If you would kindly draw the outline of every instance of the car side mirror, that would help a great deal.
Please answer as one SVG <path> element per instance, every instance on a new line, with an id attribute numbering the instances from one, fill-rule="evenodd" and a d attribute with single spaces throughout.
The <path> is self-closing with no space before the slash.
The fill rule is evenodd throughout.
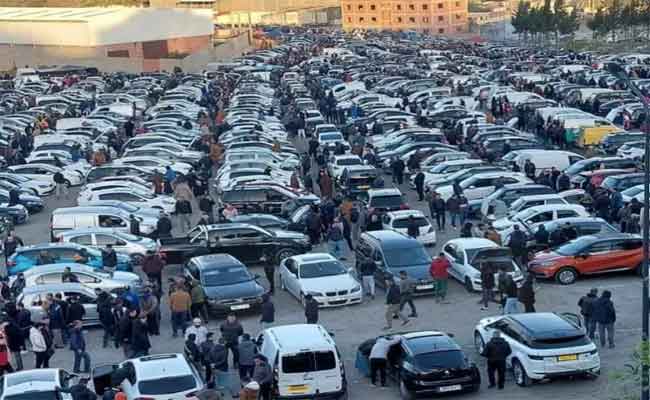
<path id="1" fill-rule="evenodd" d="M 253 275 L 254 280 L 256 280 L 260 278 L 260 275 L 256 273 L 256 274 Z"/>

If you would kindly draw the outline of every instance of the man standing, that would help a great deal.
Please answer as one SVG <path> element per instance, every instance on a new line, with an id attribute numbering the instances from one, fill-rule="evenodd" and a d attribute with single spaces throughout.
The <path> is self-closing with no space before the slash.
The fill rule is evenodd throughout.
<path id="1" fill-rule="evenodd" d="M 418 224 L 413 215 L 410 215 L 407 221 L 407 235 L 412 238 L 416 239 L 419 235 L 420 231 Z"/>
<path id="2" fill-rule="evenodd" d="M 596 328 L 596 322 L 593 318 L 593 311 L 594 303 L 597 299 L 598 289 L 593 287 L 588 294 L 580 298 L 578 302 L 578 306 L 580 307 L 580 312 L 583 317 L 586 332 L 593 341 L 594 337 Z"/>
<path id="3" fill-rule="evenodd" d="M 360 273 L 362 280 L 362 287 L 364 296 L 370 296 L 374 301 L 375 295 L 375 280 L 374 275 L 376 271 L 376 264 L 372 259 L 368 258 L 361 262 L 360 269 Z"/>
<path id="4" fill-rule="evenodd" d="M 142 269 L 145 274 L 150 282 L 156 282 L 159 288 L 163 287 L 162 286 L 162 271 L 164 266 L 164 262 L 158 253 L 157 253 L 152 250 L 148 250 L 146 255 L 142 263 Z"/>
<path id="5" fill-rule="evenodd" d="M 139 318 L 133 319 L 132 329 L 133 329 L 131 333 L 132 337 L 131 342 L 133 357 L 140 357 L 148 355 L 151 347 L 149 336 L 147 329 L 147 321 L 146 316 L 140 315 Z"/>
<path id="6" fill-rule="evenodd" d="M 614 337 L 614 324 L 616 320 L 616 314 L 614 306 L 611 300 L 611 292 L 608 290 L 604 290 L 599 298 L 593 303 L 593 318 L 596 323 L 598 323 L 598 330 L 601 347 L 605 347 L 606 339 L 609 341 L 609 348 L 615 348 Z"/>
<path id="7" fill-rule="evenodd" d="M 377 372 L 379 372 L 380 378 L 380 382 L 382 387 L 386 386 L 386 378 L 387 356 L 392 346 L 402 341 L 402 336 L 396 335 L 392 337 L 388 336 L 384 337 L 379 337 L 371 349 L 369 357 L 370 371 L 371 385 L 376 387 L 376 378 Z"/>
<path id="8" fill-rule="evenodd" d="M 267 293 L 262 296 L 263 302 L 261 308 L 261 317 L 260 322 L 262 329 L 269 328 L 274 323 L 275 311 L 274 305 L 269 294 Z"/>
<path id="9" fill-rule="evenodd" d="M 501 331 L 495 330 L 491 339 L 485 346 L 481 355 L 487 358 L 487 365 L 489 384 L 488 388 L 493 388 L 495 385 L 495 372 L 497 373 L 498 379 L 498 389 L 503 389 L 504 387 L 506 367 L 506 359 L 511 353 L 511 349 L 509 345 L 501 336 Z"/>
<path id="10" fill-rule="evenodd" d="M 527 240 L 525 233 L 521 230 L 519 224 L 514 224 L 514 230 L 511 235 L 508 245 L 512 251 L 513 257 L 522 269 L 525 269 L 527 266 L 527 252 L 526 248 Z"/>
<path id="11" fill-rule="evenodd" d="M 395 179 L 398 185 L 402 185 L 403 184 L 403 180 L 405 165 L 404 163 L 401 159 L 396 157 L 392 164 L 392 171 Z"/>
<path id="12" fill-rule="evenodd" d="M 68 195 L 68 190 L 65 178 L 61 172 L 57 171 L 53 176 L 53 180 L 55 184 L 55 195 L 56 199 L 60 199 L 62 193 L 67 199 Z"/>
<path id="13" fill-rule="evenodd" d="M 80 319 L 73 322 L 73 327 L 70 338 L 70 348 L 74 353 L 74 360 L 73 373 L 80 373 L 81 360 L 83 359 L 84 365 L 83 373 L 87 374 L 90 373 L 90 367 L 91 361 L 90 356 L 86 350 L 86 344 L 82 329 L 82 323 Z"/>
<path id="14" fill-rule="evenodd" d="M 105 249 L 102 252 L 102 259 L 103 267 L 109 272 L 114 272 L 116 268 L 117 264 L 117 255 L 115 251 L 112 247 L 112 244 L 107 244 Z"/>
<path id="15" fill-rule="evenodd" d="M 210 224 L 214 223 L 214 213 L 213 211 L 215 203 L 212 199 L 209 194 L 207 194 L 201 198 L 199 202 L 199 208 L 202 212 L 208 216 L 208 221 Z"/>
<path id="16" fill-rule="evenodd" d="M 202 324 L 202 320 L 199 318 L 194 318 L 191 326 L 186 329 L 185 336 L 186 341 L 193 333 L 194 337 L 194 342 L 196 346 L 199 346 L 207 340 L 207 336 L 208 332 L 207 328 Z"/>
<path id="17" fill-rule="evenodd" d="M 145 285 L 144 292 L 141 299 L 141 311 L 146 317 L 148 330 L 150 335 L 159 335 L 160 318 L 159 315 L 159 301 L 158 296 L 154 295 L 152 285 L 155 283 L 149 283 Z"/>
<path id="18" fill-rule="evenodd" d="M 482 265 L 481 274 L 482 300 L 483 305 L 481 308 L 482 311 L 487 310 L 488 308 L 489 301 L 494 301 L 494 291 L 495 283 L 494 270 L 491 264 L 487 263 Z"/>
<path id="19" fill-rule="evenodd" d="M 236 368 L 239 364 L 239 354 L 238 349 L 239 337 L 244 333 L 243 328 L 241 324 L 237 319 L 235 314 L 230 313 L 225 321 L 220 325 L 220 330 L 223 338 L 225 342 L 226 350 L 230 349 L 233 354 L 233 363 Z"/>
<path id="20" fill-rule="evenodd" d="M 256 382 L 260 385 L 259 396 L 259 400 L 271 400 L 272 384 L 273 378 L 273 374 L 272 370 L 265 357 L 261 355 L 257 355 L 255 359 L 255 365 L 253 373 L 252 380 Z"/>
<path id="21" fill-rule="evenodd" d="M 401 296 L 399 287 L 397 286 L 392 278 L 386 280 L 387 293 L 386 294 L 386 308 L 385 312 L 386 326 L 382 329 L 387 330 L 392 328 L 392 320 L 394 315 L 397 315 L 401 320 L 403 326 L 409 323 L 408 317 L 400 310 L 400 306 Z"/>
<path id="22" fill-rule="evenodd" d="M 251 339 L 250 334 L 244 333 L 241 338 L 238 348 L 239 348 L 239 372 L 240 380 L 244 382 L 252 377 L 254 372 L 255 362 L 256 349 L 256 345 Z"/>
<path id="23" fill-rule="evenodd" d="M 418 201 L 423 201 L 424 199 L 424 189 L 425 177 L 424 173 L 420 170 L 418 170 L 416 176 L 415 174 L 414 182 L 417 194 L 418 194 Z"/>
<path id="24" fill-rule="evenodd" d="M 156 234 L 157 238 L 166 238 L 171 237 L 172 223 L 169 217 L 161 210 L 159 218 L 156 224 Z"/>
<path id="25" fill-rule="evenodd" d="M 437 225 L 439 231 L 443 232 L 445 228 L 446 222 L 446 204 L 444 200 L 439 196 L 439 194 L 434 192 L 431 199 L 430 204 L 430 211 L 432 215 L 432 218 L 435 218 Z"/>
<path id="26" fill-rule="evenodd" d="M 313 297 L 310 293 L 305 296 L 305 315 L 307 324 L 317 324 L 319 316 L 319 305 L 317 301 Z"/>
<path id="27" fill-rule="evenodd" d="M 413 294 L 415 289 L 416 283 L 414 279 L 409 277 L 406 271 L 402 270 L 400 273 L 400 296 L 401 294 L 400 303 L 400 311 L 402 311 L 405 304 L 408 304 L 411 310 L 409 317 L 416 318 L 417 314 L 416 308 L 413 301 Z"/>
<path id="28" fill-rule="evenodd" d="M 180 285 L 176 285 L 173 292 L 169 297 L 172 325 L 172 337 L 178 337 L 178 330 L 180 329 L 182 333 L 185 332 L 186 324 L 191 306 L 191 297 Z"/>
<path id="29" fill-rule="evenodd" d="M 3 244 L 5 260 L 9 258 L 15 251 L 19 247 L 24 246 L 24 242 L 21 238 L 17 236 L 14 230 L 11 230 L 8 235 Z"/>
<path id="30" fill-rule="evenodd" d="M 185 233 L 191 229 L 191 225 L 192 207 L 191 202 L 185 198 L 181 198 L 176 201 L 176 205 L 175 210 L 179 218 L 181 232 Z"/>
<path id="31" fill-rule="evenodd" d="M 438 257 L 433 259 L 430 268 L 430 274 L 433 278 L 436 290 L 435 291 L 436 302 L 439 303 L 444 302 L 446 297 L 448 281 L 448 270 L 450 266 L 449 262 L 446 258 L 443 253 L 439 253 Z"/>
<path id="32" fill-rule="evenodd" d="M 130 231 L 132 235 L 140 236 L 141 235 L 140 228 L 140 223 L 138 219 L 132 214 L 129 217 L 130 227 Z"/>

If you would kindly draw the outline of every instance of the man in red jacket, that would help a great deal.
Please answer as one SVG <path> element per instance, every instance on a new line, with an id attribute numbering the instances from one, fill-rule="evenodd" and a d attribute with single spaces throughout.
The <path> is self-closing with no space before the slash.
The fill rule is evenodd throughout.
<path id="1" fill-rule="evenodd" d="M 435 283 L 436 290 L 435 294 L 437 303 L 444 302 L 447 293 L 448 269 L 451 265 L 442 252 L 437 256 L 439 257 L 434 258 L 431 264 L 430 269 L 430 273 Z"/>

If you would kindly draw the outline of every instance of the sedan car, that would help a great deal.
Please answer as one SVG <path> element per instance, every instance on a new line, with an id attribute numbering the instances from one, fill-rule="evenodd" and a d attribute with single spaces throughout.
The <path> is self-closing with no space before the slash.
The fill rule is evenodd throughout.
<path id="1" fill-rule="evenodd" d="M 82 206 L 95 201 L 110 200 L 116 200 L 142 207 L 158 209 L 170 214 L 175 211 L 176 201 L 173 197 L 169 196 L 157 195 L 141 191 L 131 190 L 124 188 L 109 189 L 80 193 L 77 203 Z"/>
<path id="2" fill-rule="evenodd" d="M 140 265 L 144 257 L 148 251 L 157 251 L 157 243 L 152 239 L 134 235 L 116 230 L 111 228 L 85 228 L 65 231 L 58 235 L 57 239 L 62 242 L 76 243 L 85 246 L 93 247 L 99 249 L 103 249 L 110 243 L 116 252 L 128 255 L 135 265 Z"/>
<path id="3" fill-rule="evenodd" d="M 512 279 L 517 283 L 523 282 L 523 277 L 520 268 L 513 258 L 509 249 L 504 247 L 500 247 L 491 240 L 482 238 L 461 238 L 448 241 L 443 247 L 442 252 L 450 263 L 449 275 L 460 282 L 463 283 L 468 291 L 480 291 L 482 287 L 481 272 L 485 267 L 491 267 L 495 274 L 495 281 L 497 280 L 496 275 L 501 268 L 514 278 Z"/>
<path id="4" fill-rule="evenodd" d="M 234 257 L 227 254 L 212 254 L 191 258 L 184 266 L 184 275 L 191 281 L 200 283 L 205 292 L 210 309 L 223 313 L 253 309 L 259 309 L 262 303 L 262 296 L 267 292 L 257 281 L 258 276 L 250 273 L 246 266 Z"/>
<path id="5" fill-rule="evenodd" d="M 286 258 L 280 264 L 280 280 L 282 289 L 287 291 L 292 295 L 297 298 L 305 305 L 305 295 L 311 294 L 321 307 L 339 306 L 360 303 L 362 299 L 361 287 L 346 266 L 331 255 L 326 253 L 313 253 Z"/>
<path id="6" fill-rule="evenodd" d="M 474 392 L 479 390 L 481 382 L 480 372 L 476 364 L 470 361 L 457 343 L 448 335 L 442 332 L 434 331 L 421 331 L 401 334 L 401 341 L 391 346 L 388 353 L 387 366 L 387 373 L 389 377 L 398 382 L 401 398 L 410 400 L 422 395 L 427 396 L 438 395 L 456 392 Z M 360 357 L 368 357 L 371 349 L 377 339 L 370 339 L 359 346 Z"/>
<path id="7" fill-rule="evenodd" d="M 429 246 L 434 246 L 436 243 L 436 233 L 431 223 L 421 211 L 417 210 L 403 210 L 399 211 L 391 211 L 383 215 L 382 219 L 383 229 L 388 230 L 394 230 L 404 234 L 408 234 L 408 225 L 411 218 L 412 218 L 418 227 L 419 235 L 415 238 L 422 243 Z"/>
<path id="8" fill-rule="evenodd" d="M 357 165 L 363 165 L 363 161 L 361 159 L 358 155 L 348 154 L 343 155 L 337 155 L 333 156 L 329 163 L 328 168 L 330 176 L 336 180 L 338 179 L 345 168 L 350 166 Z"/>
<path id="9" fill-rule="evenodd" d="M 48 368 L 46 369 L 32 369 L 11 373 L 4 376 L 0 383 L 0 400 L 30 400 L 34 399 L 45 400 L 73 400 L 72 395 L 58 389 L 68 389 L 74 376 L 62 369 Z"/>
<path id="10" fill-rule="evenodd" d="M 130 287 L 136 290 L 142 287 L 142 282 L 139 276 L 133 272 L 117 271 L 109 274 L 88 266 L 76 263 L 61 263 L 57 264 L 42 265 L 24 272 L 24 275 L 27 287 L 38 285 L 46 285 L 62 283 L 63 272 L 65 268 L 69 268 L 71 273 L 77 278 L 78 282 L 90 288 L 95 289 L 97 288 L 111 292 L 118 292 Z"/>
<path id="11" fill-rule="evenodd" d="M 528 267 L 529 271 L 539 278 L 554 279 L 561 284 L 573 284 L 580 275 L 594 274 L 625 270 L 640 271 L 643 259 L 642 240 L 638 235 L 626 234 L 599 234 L 580 237 L 559 247 L 535 254 Z"/>
<path id="12" fill-rule="evenodd" d="M 73 171 L 46 164 L 25 164 L 23 165 L 17 165 L 8 167 L 9 170 L 16 174 L 38 181 L 53 182 L 53 177 L 56 172 L 60 172 L 64 176 L 65 182 L 68 186 L 76 186 L 83 183 L 83 175 L 75 171 Z"/>
<path id="13" fill-rule="evenodd" d="M 82 321 L 84 325 L 96 325 L 100 323 L 97 308 L 97 296 L 94 290 L 81 283 L 56 283 L 50 284 L 27 286 L 18 297 L 17 301 L 23 303 L 26 309 L 30 311 L 33 320 L 39 321 L 46 317 L 42 304 L 47 300 L 47 294 L 55 295 L 60 294 L 63 301 L 67 301 L 72 298 L 77 298 L 86 311 Z"/>

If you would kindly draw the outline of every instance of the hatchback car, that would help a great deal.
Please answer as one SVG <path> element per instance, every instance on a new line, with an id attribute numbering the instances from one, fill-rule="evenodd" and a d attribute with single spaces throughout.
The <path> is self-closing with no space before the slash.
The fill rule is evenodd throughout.
<path id="1" fill-rule="evenodd" d="M 537 253 L 529 264 L 528 270 L 540 278 L 554 279 L 561 284 L 573 284 L 580 275 L 594 274 L 625 270 L 640 271 L 643 257 L 642 246 L 642 241 L 639 236 L 630 234 L 600 234 L 580 237 L 559 247 L 550 250 Z"/>
<path id="2" fill-rule="evenodd" d="M 407 234 L 409 221 L 412 217 L 417 226 L 419 233 L 416 239 L 427 246 L 435 246 L 436 242 L 436 233 L 431 223 L 421 211 L 417 210 L 402 210 L 400 211 L 394 211 L 386 213 L 382 218 L 383 229 L 388 230 L 394 230 L 403 234 Z"/>
<path id="3" fill-rule="evenodd" d="M 190 281 L 200 283 L 204 290 L 209 307 L 218 312 L 232 312 L 259 308 L 262 302 L 262 295 L 267 292 L 257 281 L 258 276 L 251 274 L 245 265 L 231 255 L 225 254 L 213 254 L 191 258 L 183 267 L 184 274 Z"/>
<path id="4" fill-rule="evenodd" d="M 281 262 L 279 271 L 281 288 L 300 300 L 303 305 L 305 304 L 305 295 L 311 294 L 321 307 L 339 306 L 360 303 L 362 299 L 361 287 L 359 283 L 352 275 L 346 266 L 328 253 L 312 253 L 287 258 Z"/>
<path id="5" fill-rule="evenodd" d="M 525 313 L 491 317 L 481 319 L 474 330 L 474 344 L 478 353 L 482 353 L 486 344 L 492 337 L 495 331 L 499 331 L 510 347 L 512 352 L 505 362 L 512 368 L 516 384 L 526 386 L 538 380 L 574 376 L 597 377 L 600 372 L 600 360 L 597 347 L 587 336 L 579 323 L 579 317 L 572 314 L 558 314 L 546 313 Z"/>

